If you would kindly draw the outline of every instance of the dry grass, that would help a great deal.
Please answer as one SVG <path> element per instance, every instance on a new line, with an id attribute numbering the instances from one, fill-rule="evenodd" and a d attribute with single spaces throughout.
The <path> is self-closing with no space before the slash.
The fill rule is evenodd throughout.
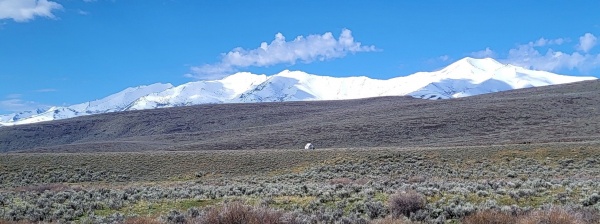
<path id="1" fill-rule="evenodd" d="M 65 153 L 43 154 L 28 153 L 16 154 L 0 154 L 0 168 L 8 178 L 0 179 L 0 185 L 16 187 L 23 186 L 40 187 L 41 191 L 47 183 L 74 183 L 172 181 L 185 181 L 223 177 L 229 178 L 257 174 L 285 174 L 301 166 L 305 172 L 316 166 L 337 166 L 364 159 L 368 160 L 376 167 L 393 161 L 398 168 L 410 170 L 407 182 L 416 184 L 434 180 L 442 180 L 452 178 L 462 179 L 461 173 L 477 174 L 481 171 L 489 171 L 484 175 L 470 176 L 469 179 L 507 179 L 507 172 L 496 172 L 498 168 L 513 170 L 517 165 L 522 172 L 542 166 L 549 170 L 560 165 L 559 160 L 571 159 L 580 166 L 590 166 L 596 163 L 587 164 L 586 159 L 600 158 L 600 143 L 591 143 L 565 143 L 472 147 L 422 148 L 379 148 L 359 149 L 289 150 L 259 150 L 174 152 L 118 153 Z M 529 174 L 531 177 L 546 178 L 555 178 L 572 177 L 593 179 L 600 175 L 597 169 L 561 169 L 551 176 L 541 172 Z M 346 177 L 333 177 L 329 178 L 332 184 L 364 184 L 373 179 L 360 176 L 353 181 Z M 411 157 L 424 157 L 420 162 L 424 167 L 414 167 L 403 160 L 415 160 Z M 450 174 L 446 172 L 433 172 L 435 167 L 456 171 Z M 13 176 L 27 177 L 27 182 L 18 183 Z M 519 160 L 533 160 L 538 164 L 519 164 Z M 48 179 L 53 176 L 59 176 L 62 178 Z M 365 169 L 364 173 L 372 172 Z"/>
<path id="2" fill-rule="evenodd" d="M 131 217 L 133 218 L 128 218 L 124 220 L 123 224 L 158 224 L 163 223 L 154 218 L 146 217 Z"/>
<path id="3" fill-rule="evenodd" d="M 329 181 L 329 183 L 333 185 L 337 184 L 346 185 L 353 183 L 353 181 L 349 178 L 334 178 Z"/>
<path id="4" fill-rule="evenodd" d="M 99 182 L 148 181 L 183 181 L 201 178 L 211 178 L 221 176 L 232 177 L 257 173 L 276 172 L 288 172 L 288 169 L 318 163 L 328 158 L 334 157 L 340 152 L 331 150 L 321 151 L 271 150 L 251 151 L 241 150 L 239 151 L 209 151 L 187 152 L 157 152 L 137 153 L 133 152 L 117 153 L 98 153 L 94 154 L 82 153 L 73 154 L 69 153 L 41 154 L 0 154 L 0 166 L 7 169 L 6 174 L 18 174 L 30 171 L 39 177 L 32 178 L 27 186 L 31 188 L 39 188 L 35 184 L 49 182 L 43 178 L 50 176 L 65 176 L 67 182 Z M 90 180 L 81 181 L 77 179 L 71 180 L 71 176 L 93 176 Z M 40 190 L 53 185 L 39 184 Z"/>
<path id="5" fill-rule="evenodd" d="M 583 215 L 580 211 L 558 207 L 551 207 L 553 208 L 532 211 L 532 212 L 516 216 L 508 214 L 495 210 L 489 210 L 481 211 L 465 217 L 462 221 L 463 224 L 514 224 L 512 223 L 521 224 L 590 224 L 599 223 L 597 219 L 584 220 Z"/>
<path id="6" fill-rule="evenodd" d="M 412 222 L 404 220 L 405 219 L 400 219 L 391 217 L 387 217 L 385 218 L 372 220 L 370 223 L 371 224 L 411 224 Z"/>
<path id="7" fill-rule="evenodd" d="M 483 211 L 480 211 L 466 217 L 462 221 L 463 224 L 512 224 L 516 223 L 517 219 L 516 217 L 496 210 L 487 210 Z"/>
<path id="8" fill-rule="evenodd" d="M 408 182 L 411 183 L 420 183 L 425 181 L 426 179 L 426 178 L 420 175 L 416 176 L 413 176 L 408 179 Z"/>
<path id="9" fill-rule="evenodd" d="M 554 207 L 546 210 L 539 210 L 523 216 L 518 218 L 518 224 L 587 224 L 578 213 L 564 209 L 565 208 L 558 208 Z"/>
<path id="10" fill-rule="evenodd" d="M 61 191 L 72 188 L 62 183 L 53 183 L 51 184 L 44 184 L 36 185 L 24 186 L 15 188 L 16 191 L 30 191 L 37 192 L 41 193 L 45 191 L 53 191 L 58 192 L 56 191 Z"/>

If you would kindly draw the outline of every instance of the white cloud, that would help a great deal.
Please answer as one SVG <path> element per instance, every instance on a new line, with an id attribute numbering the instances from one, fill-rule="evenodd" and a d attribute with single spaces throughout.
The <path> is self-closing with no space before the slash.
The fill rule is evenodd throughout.
<path id="1" fill-rule="evenodd" d="M 86 11 L 79 9 L 78 11 L 77 9 L 77 13 L 80 15 L 84 15 L 83 16 L 91 14 L 87 11 Z"/>
<path id="2" fill-rule="evenodd" d="M 377 51 L 376 46 L 364 46 L 359 42 L 355 41 L 350 30 L 344 28 L 337 40 L 330 32 L 320 35 L 310 35 L 306 37 L 300 36 L 291 41 L 287 41 L 281 33 L 277 33 L 274 40 L 270 43 L 262 42 L 258 48 L 249 50 L 241 48 L 236 48 L 229 52 L 223 54 L 220 62 L 191 68 L 192 74 L 186 74 L 187 77 L 192 77 L 202 79 L 212 79 L 221 77 L 236 71 L 240 68 L 252 67 L 265 67 L 280 64 L 294 64 L 298 62 L 309 63 L 316 61 L 321 61 L 344 57 L 350 53 Z"/>
<path id="3" fill-rule="evenodd" d="M 444 62 L 449 60 L 451 58 L 447 55 L 443 55 L 443 56 L 438 57 L 439 60 Z"/>
<path id="4" fill-rule="evenodd" d="M 27 101 L 19 98 L 10 98 L 6 97 L 8 98 L 4 100 L 0 100 L 0 111 L 7 111 L 14 112 L 29 111 L 34 110 L 40 108 L 44 108 L 48 106 L 31 101 Z"/>
<path id="5" fill-rule="evenodd" d="M 59 90 L 51 88 L 46 88 L 44 89 L 38 89 L 34 91 L 37 92 L 43 92 L 41 93 L 48 92 L 55 92 Z"/>
<path id="6" fill-rule="evenodd" d="M 4 96 L 4 100 L 0 98 L 0 111 L 16 112 L 31 111 L 39 109 L 46 109 L 51 106 L 37 102 L 23 99 L 24 94 L 15 93 L 9 94 Z M 56 91 L 55 89 L 41 89 L 35 91 L 40 92 Z"/>
<path id="7" fill-rule="evenodd" d="M 224 76 L 228 74 L 232 73 L 236 70 L 232 65 L 221 62 L 222 63 L 214 64 L 208 64 L 201 66 L 191 67 L 191 71 L 192 73 L 185 74 L 184 76 L 190 78 L 205 79 L 209 80 L 222 78 Z"/>
<path id="8" fill-rule="evenodd" d="M 567 40 L 562 38 L 554 39 L 546 39 L 542 37 L 543 38 L 541 38 L 534 42 L 530 42 L 529 45 L 537 47 L 539 47 L 551 45 L 561 45 L 566 42 L 569 40 Z"/>
<path id="9" fill-rule="evenodd" d="M 526 47 L 530 48 L 547 46 L 554 45 L 561 45 L 566 42 L 568 42 L 568 40 L 563 38 L 551 39 L 540 38 L 540 39 L 527 43 L 529 44 L 523 45 L 519 45 L 519 47 Z M 495 52 L 488 47 L 484 50 L 479 51 L 475 52 L 472 52 L 470 55 L 477 58 L 489 58 L 487 57 L 493 58 L 497 56 L 496 52 Z"/>
<path id="10" fill-rule="evenodd" d="M 22 94 L 9 94 L 5 97 L 8 99 L 12 99 L 21 98 L 22 96 Z"/>
<path id="11" fill-rule="evenodd" d="M 489 47 L 484 50 L 478 51 L 476 52 L 472 52 L 470 55 L 476 58 L 485 58 L 494 57 L 496 52 L 492 51 Z"/>
<path id="12" fill-rule="evenodd" d="M 519 45 L 515 48 L 509 50 L 505 58 L 498 58 L 499 61 L 532 69 L 550 71 L 556 71 L 561 69 L 578 70 L 582 72 L 587 72 L 593 69 L 600 68 L 600 55 L 588 53 L 589 49 L 595 44 L 595 37 L 588 33 L 580 38 L 580 42 L 576 47 L 581 49 L 584 53 L 576 52 L 564 52 L 547 47 L 553 45 L 560 45 L 570 41 L 562 38 L 549 40 L 542 38 L 526 44 Z M 478 54 L 483 55 L 490 53 L 496 54 L 487 47 L 486 50 L 472 53 L 472 55 Z"/>
<path id="13" fill-rule="evenodd" d="M 441 62 L 446 62 L 453 59 L 448 55 L 443 55 L 438 57 L 432 58 L 431 58 L 425 61 L 425 63 L 430 64 L 437 64 Z"/>
<path id="14" fill-rule="evenodd" d="M 46 0 L 0 0 L 0 19 L 11 19 L 17 22 L 26 22 L 33 19 L 37 16 L 45 17 L 50 18 L 56 18 L 52 11 L 62 9 L 61 5 L 55 2 Z"/>
<path id="15" fill-rule="evenodd" d="M 555 71 L 561 69 L 569 69 L 571 70 L 576 69 L 584 72 L 599 67 L 600 63 L 600 55 L 588 54 L 580 54 L 579 52 L 567 53 L 550 49 L 543 53 L 531 46 L 527 45 L 522 45 L 518 47 L 510 50 L 506 62 L 517 65 L 534 69 L 549 71 Z"/>
<path id="16" fill-rule="evenodd" d="M 596 45 L 597 39 L 594 35 L 590 33 L 586 33 L 586 34 L 582 36 L 579 38 L 580 42 L 576 47 L 579 50 L 584 52 L 588 52 L 590 50 Z"/>

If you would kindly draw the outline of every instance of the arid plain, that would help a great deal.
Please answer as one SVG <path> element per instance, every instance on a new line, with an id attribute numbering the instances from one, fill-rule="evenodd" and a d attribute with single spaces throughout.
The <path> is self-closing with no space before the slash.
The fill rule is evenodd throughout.
<path id="1" fill-rule="evenodd" d="M 0 128 L 0 217 L 4 222 L 147 223 L 233 223 L 241 217 L 249 223 L 495 223 L 563 223 L 600 223 L 600 81 L 587 81 L 578 83 L 517 90 L 456 99 L 431 101 L 404 97 L 388 97 L 341 101 L 298 102 L 206 105 L 104 114 L 36 124 Z M 317 150 L 303 150 L 306 142 L 313 142 Z"/>

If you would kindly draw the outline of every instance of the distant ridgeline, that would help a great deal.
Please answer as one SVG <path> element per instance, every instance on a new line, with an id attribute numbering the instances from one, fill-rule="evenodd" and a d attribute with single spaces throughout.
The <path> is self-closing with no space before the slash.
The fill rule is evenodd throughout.
<path id="1" fill-rule="evenodd" d="M 177 86 L 159 83 L 150 85 L 128 88 L 120 92 L 101 99 L 65 107 L 55 107 L 0 116 L 0 126 L 18 125 L 112 112 L 185 106 L 204 104 L 295 101 L 338 100 L 355 99 L 384 96 L 409 96 L 425 99 L 449 99 L 523 88 L 560 84 L 596 79 L 595 77 L 580 77 L 559 75 L 547 72 L 530 70 L 517 66 L 502 64 L 490 58 L 480 59 L 464 58 L 440 70 L 432 72 L 419 72 L 411 75 L 384 80 L 373 79 L 366 77 L 333 77 L 313 75 L 298 71 L 283 71 L 273 76 L 259 75 L 243 72 L 237 73 L 219 80 L 190 82 Z"/>

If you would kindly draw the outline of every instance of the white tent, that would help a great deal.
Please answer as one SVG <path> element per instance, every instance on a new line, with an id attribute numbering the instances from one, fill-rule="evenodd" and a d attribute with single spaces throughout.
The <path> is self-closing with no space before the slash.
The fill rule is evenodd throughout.
<path id="1" fill-rule="evenodd" d="M 307 149 L 315 149 L 314 145 L 311 143 L 307 143 L 304 148 Z"/>

